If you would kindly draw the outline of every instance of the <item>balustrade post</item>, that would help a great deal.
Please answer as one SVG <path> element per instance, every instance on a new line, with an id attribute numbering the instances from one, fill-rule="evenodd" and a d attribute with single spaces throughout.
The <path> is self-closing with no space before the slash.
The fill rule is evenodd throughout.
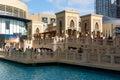
<path id="1" fill-rule="evenodd" d="M 66 57 L 66 61 L 68 59 L 67 56 L 67 52 L 65 53 Z"/>
<path id="2" fill-rule="evenodd" d="M 31 60 L 33 60 L 33 50 L 31 53 Z"/>
<path id="3" fill-rule="evenodd" d="M 75 60 L 75 54 L 77 53 L 73 53 L 73 60 Z"/>
<path id="4" fill-rule="evenodd" d="M 30 53 L 26 52 L 26 59 L 29 60 L 29 54 Z"/>
<path id="5" fill-rule="evenodd" d="M 84 62 L 88 62 L 89 60 L 89 56 L 88 49 L 84 49 L 84 52 L 82 54 L 82 61 Z"/>
<path id="6" fill-rule="evenodd" d="M 100 65 L 101 61 L 101 55 L 102 54 L 98 53 L 98 62 Z"/>
<path id="7" fill-rule="evenodd" d="M 114 61 L 114 56 L 112 55 L 110 55 L 111 59 L 111 64 L 112 64 L 116 63 Z"/>

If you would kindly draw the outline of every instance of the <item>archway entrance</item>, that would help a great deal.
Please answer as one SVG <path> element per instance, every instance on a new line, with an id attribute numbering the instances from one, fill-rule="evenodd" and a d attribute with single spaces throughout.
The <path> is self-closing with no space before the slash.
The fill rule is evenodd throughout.
<path id="1" fill-rule="evenodd" d="M 60 21 L 59 24 L 59 29 L 60 37 L 62 37 L 62 21 Z"/>
<path id="2" fill-rule="evenodd" d="M 76 37 L 76 32 L 77 32 L 75 28 L 75 24 L 73 20 L 70 21 L 70 26 L 68 30 L 68 36 L 71 37 Z"/>
<path id="3" fill-rule="evenodd" d="M 76 30 L 68 29 L 68 36 L 71 37 L 75 37 L 76 35 Z"/>

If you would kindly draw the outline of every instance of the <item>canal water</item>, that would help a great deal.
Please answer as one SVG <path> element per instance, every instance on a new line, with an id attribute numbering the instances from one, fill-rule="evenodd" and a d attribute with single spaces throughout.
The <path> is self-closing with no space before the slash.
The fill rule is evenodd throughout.
<path id="1" fill-rule="evenodd" d="M 59 64 L 53 65 L 54 64 L 50 65 L 42 65 L 32 66 L 24 65 L 20 64 L 7 61 L 1 60 L 0 61 L 0 80 L 120 80 L 120 75 L 118 71 L 117 73 L 115 72 L 103 70 L 95 69 L 80 67 L 64 65 Z"/>

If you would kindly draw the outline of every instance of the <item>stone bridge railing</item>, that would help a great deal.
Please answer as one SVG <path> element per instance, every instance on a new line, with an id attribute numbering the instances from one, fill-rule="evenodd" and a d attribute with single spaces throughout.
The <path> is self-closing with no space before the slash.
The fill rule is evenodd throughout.
<path id="1" fill-rule="evenodd" d="M 18 51 L 14 52 L 6 52 L 4 51 L 0 52 L 0 55 L 1 57 L 6 59 L 15 61 L 28 64 L 34 63 L 38 63 L 47 61 L 47 59 L 49 63 L 49 61 L 52 62 L 50 61 L 55 61 L 55 57 L 56 58 L 54 53 L 52 52 L 39 52 L 41 53 L 37 52 L 34 52 L 30 50 L 29 51 L 23 52 Z"/>
<path id="2" fill-rule="evenodd" d="M 13 53 L 9 52 L 0 52 L 0 54 L 1 58 L 2 58 L 14 61 L 23 63 L 28 64 L 39 63 L 54 62 L 69 63 L 67 64 L 71 63 L 69 64 L 84 65 L 82 64 L 89 65 L 100 65 L 97 67 L 103 66 L 101 67 L 106 66 L 107 66 L 106 68 L 112 67 L 110 68 L 116 68 L 120 70 L 120 54 L 113 54 L 105 53 L 107 54 L 94 53 L 90 53 L 88 49 L 87 51 L 87 49 L 82 52 L 84 53 L 78 53 L 78 51 L 76 50 L 66 50 L 62 52 L 60 49 L 58 49 L 54 52 L 34 52 L 30 50 L 26 52 L 11 52 Z"/>

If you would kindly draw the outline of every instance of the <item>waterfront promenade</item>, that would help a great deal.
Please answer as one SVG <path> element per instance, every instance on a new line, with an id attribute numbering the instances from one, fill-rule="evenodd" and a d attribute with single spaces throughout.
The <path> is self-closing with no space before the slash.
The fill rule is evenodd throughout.
<path id="1" fill-rule="evenodd" d="M 85 49 L 83 53 L 78 53 L 78 51 L 76 50 L 68 50 L 62 51 L 59 49 L 58 48 L 55 52 L 51 51 L 47 51 L 43 53 L 44 52 L 36 52 L 29 50 L 28 50 L 25 52 L 18 52 L 20 51 L 13 52 L 9 52 L 1 51 L 0 54 L 0 58 L 3 59 L 12 61 L 25 64 L 31 64 L 46 63 L 62 63 L 76 65 L 85 66 L 97 68 L 107 69 L 111 70 L 115 70 L 120 71 L 120 65 L 119 60 L 120 62 L 119 58 L 120 60 L 120 54 L 89 54 Z"/>

